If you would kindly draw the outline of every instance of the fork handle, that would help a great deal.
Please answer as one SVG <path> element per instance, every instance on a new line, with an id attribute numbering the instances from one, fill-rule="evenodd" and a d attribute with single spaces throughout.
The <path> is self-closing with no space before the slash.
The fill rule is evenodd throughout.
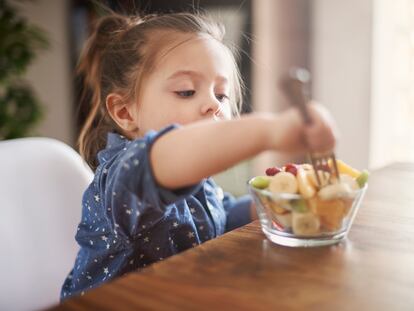
<path id="1" fill-rule="evenodd" d="M 307 109 L 308 97 L 305 88 L 309 85 L 310 76 L 309 72 L 305 69 L 301 68 L 295 68 L 290 70 L 288 75 L 282 82 L 282 88 L 288 97 L 290 101 L 294 106 L 298 108 L 302 116 L 304 123 L 308 125 L 312 123 L 312 120 Z"/>

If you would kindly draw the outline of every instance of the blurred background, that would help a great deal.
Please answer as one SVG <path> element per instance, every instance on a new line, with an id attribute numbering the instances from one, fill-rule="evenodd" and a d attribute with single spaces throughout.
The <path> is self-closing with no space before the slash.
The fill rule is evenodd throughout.
<path id="1" fill-rule="evenodd" d="M 93 23 L 103 12 L 100 3 L 118 12 L 139 12 L 204 11 L 214 16 L 225 25 L 227 33 L 224 41 L 239 48 L 241 57 L 239 63 L 246 86 L 243 113 L 254 111 L 268 111 L 275 112 L 285 109 L 288 103 L 278 86 L 281 79 L 292 66 L 306 67 L 312 74 L 311 91 L 312 97 L 326 106 L 336 119 L 340 132 L 340 139 L 336 150 L 337 156 L 358 169 L 375 169 L 394 162 L 414 161 L 414 0 L 138 0 L 106 1 L 66 0 L 0 0 L 0 241 L 2 248 L 0 259 L 0 273 L 4 281 L 0 287 L 0 310 L 38 310 L 57 303 L 62 282 L 72 267 L 78 247 L 73 238 L 80 218 L 82 193 L 92 177 L 76 153 L 48 140 L 42 146 L 41 139 L 33 144 L 12 142 L 13 138 L 33 136 L 54 138 L 76 149 L 76 140 L 87 109 L 80 106 L 80 84 L 74 74 L 79 55 Z M 246 193 L 246 181 L 253 175 L 263 174 L 266 167 L 302 160 L 268 151 L 214 177 L 224 190 L 238 196 Z"/>
<path id="2" fill-rule="evenodd" d="M 200 9 L 208 12 L 224 23 L 227 32 L 226 41 L 230 44 L 238 46 L 241 52 L 240 67 L 247 87 L 243 111 L 280 111 L 288 105 L 278 86 L 279 79 L 293 66 L 303 66 L 312 72 L 311 90 L 313 98 L 327 106 L 337 121 L 341 134 L 336 155 L 357 168 L 376 168 L 398 161 L 414 161 L 414 44 L 414 0 L 229 0 L 192 1 L 172 0 L 125 1 L 101 1 L 107 6 L 116 11 L 132 12 L 137 9 L 145 13 L 178 11 Z M 13 98 L 5 96 L 4 85 L 0 87 L 0 139 L 13 138 L 4 128 L 11 124 L 22 130 L 15 132 L 15 136 L 43 136 L 56 138 L 76 148 L 76 139 L 81 125 L 85 117 L 85 107 L 79 107 L 79 84 L 74 76 L 74 69 L 81 49 L 89 33 L 91 24 L 102 13 L 97 3 L 84 0 L 38 0 L 34 1 L 0 0 L 3 9 L 6 5 L 14 8 L 18 17 L 24 19 L 28 25 L 36 27 L 29 37 L 38 39 L 31 43 L 23 36 L 22 41 L 29 42 L 30 62 L 21 68 L 21 77 L 32 90 L 29 97 L 15 96 L 14 102 L 21 103 L 26 100 L 31 106 L 20 124 L 13 123 L 17 105 L 12 107 Z M 216 180 L 226 190 L 238 195 L 246 193 L 245 181 L 251 176 L 261 174 L 266 167 L 297 160 L 276 153 L 265 153 L 217 176 Z M 7 67 L 14 54 L 6 57 L 0 53 L 0 71 Z M 2 11 L 0 30 L 4 39 L 7 31 L 5 27 L 5 15 Z"/>

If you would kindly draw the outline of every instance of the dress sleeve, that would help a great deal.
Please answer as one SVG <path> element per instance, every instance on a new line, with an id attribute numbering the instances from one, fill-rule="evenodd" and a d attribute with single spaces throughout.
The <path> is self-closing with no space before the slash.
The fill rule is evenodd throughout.
<path id="1" fill-rule="evenodd" d="M 139 139 L 127 143 L 125 147 L 114 159 L 108 170 L 108 174 L 105 186 L 105 205 L 106 209 L 110 214 L 109 216 L 115 227 L 121 227 L 126 235 L 135 236 L 140 230 L 140 228 L 148 228 L 153 224 L 165 217 L 168 212 L 168 206 L 196 192 L 202 184 L 202 182 L 184 188 L 172 190 L 160 186 L 155 179 L 152 169 L 149 155 L 152 146 L 157 139 L 168 132 L 177 128 L 177 125 L 172 125 L 158 132 L 152 131 L 146 134 L 144 138 Z"/>
<path id="2" fill-rule="evenodd" d="M 237 199 L 229 193 L 224 193 L 223 204 L 227 216 L 226 227 L 226 232 L 230 231 L 239 227 L 247 224 L 251 222 L 251 218 L 250 209 L 252 203 L 252 199 L 249 195 L 245 195 Z"/>

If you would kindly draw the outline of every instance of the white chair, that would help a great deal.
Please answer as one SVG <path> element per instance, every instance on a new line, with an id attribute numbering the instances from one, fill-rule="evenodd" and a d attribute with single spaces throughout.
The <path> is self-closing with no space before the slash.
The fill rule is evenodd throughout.
<path id="1" fill-rule="evenodd" d="M 80 157 L 73 149 L 61 142 L 48 138 L 24 138 L 0 142 L 0 278 L 0 310 L 36 310 L 58 303 L 61 285 L 73 265 L 78 247 L 74 238 L 81 215 L 81 199 L 84 191 L 93 178 L 93 174 Z"/>

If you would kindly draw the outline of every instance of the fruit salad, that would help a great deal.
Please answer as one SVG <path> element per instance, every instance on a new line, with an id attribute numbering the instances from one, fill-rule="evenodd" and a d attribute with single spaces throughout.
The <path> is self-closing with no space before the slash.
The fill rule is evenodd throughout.
<path id="1" fill-rule="evenodd" d="M 310 164 L 288 164 L 283 167 L 272 167 L 267 169 L 264 176 L 257 176 L 250 180 L 249 184 L 256 199 L 256 204 L 262 204 L 262 212 L 275 230 L 287 233 L 292 233 L 296 236 L 313 236 L 328 233 L 337 232 L 346 227 L 345 223 L 349 218 L 358 193 L 365 187 L 369 175 L 366 170 L 361 172 L 350 166 L 341 160 L 337 160 L 337 165 L 340 176 L 339 180 L 328 184 L 330 168 L 325 171 L 318 171 L 320 183 L 318 184 L 315 172 Z"/>

